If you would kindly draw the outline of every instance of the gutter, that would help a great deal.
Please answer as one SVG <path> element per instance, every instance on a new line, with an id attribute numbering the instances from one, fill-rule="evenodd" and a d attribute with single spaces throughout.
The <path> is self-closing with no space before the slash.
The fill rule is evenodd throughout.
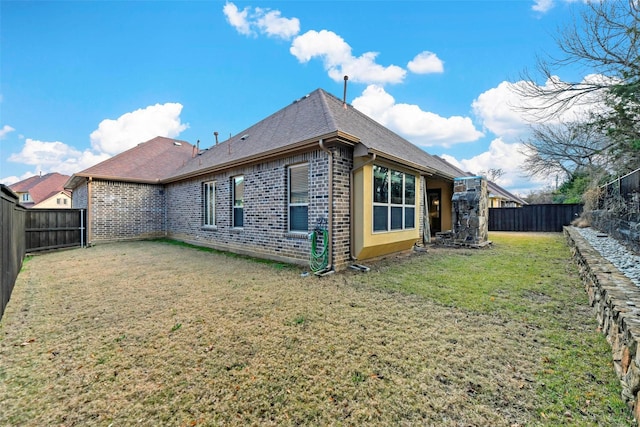
<path id="1" fill-rule="evenodd" d="M 92 237 L 92 190 L 91 192 L 93 178 L 90 176 L 87 183 L 87 222 L 86 226 L 87 232 L 86 243 L 87 247 L 91 247 Z"/>
<path id="2" fill-rule="evenodd" d="M 329 262 L 327 269 L 329 271 L 333 270 L 334 259 L 333 252 L 333 182 L 333 152 L 325 147 L 323 139 L 319 139 L 319 148 L 328 154 L 328 162 L 329 160 L 328 171 L 329 176 L 328 179 L 328 228 L 329 240 L 328 244 Z"/>
<path id="3" fill-rule="evenodd" d="M 162 179 L 158 182 L 165 184 L 179 181 L 210 173 L 215 173 L 237 167 L 264 162 L 273 159 L 288 155 L 306 151 L 315 148 L 318 139 L 313 139 L 309 140 L 305 140 L 285 147 L 275 148 L 271 150 L 233 159 L 204 168 L 200 167 L 194 170 L 177 175 L 170 176 Z M 357 143 L 358 139 L 349 134 L 340 131 L 336 131 L 320 136 L 319 142 L 329 139 L 337 139 L 340 143 L 348 145 Z M 230 139 L 218 145 L 221 147 L 229 143 Z M 321 146 L 322 151 L 327 151 L 323 146 Z"/>

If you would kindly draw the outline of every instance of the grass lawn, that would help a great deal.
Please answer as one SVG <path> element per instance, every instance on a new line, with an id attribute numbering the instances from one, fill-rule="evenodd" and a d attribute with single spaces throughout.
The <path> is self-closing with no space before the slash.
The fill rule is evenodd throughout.
<path id="1" fill-rule="evenodd" d="M 121 243 L 47 254 L 29 259 L 19 276 L 14 292 L 0 325 L 0 425 L 206 426 L 211 425 L 405 425 L 464 426 L 626 426 L 635 424 L 620 395 L 608 345 L 597 327 L 562 234 L 492 233 L 493 246 L 480 250 L 432 248 L 426 253 L 394 257 L 370 264 L 369 274 L 347 270 L 322 278 L 300 276 L 303 269 L 160 242 Z"/>

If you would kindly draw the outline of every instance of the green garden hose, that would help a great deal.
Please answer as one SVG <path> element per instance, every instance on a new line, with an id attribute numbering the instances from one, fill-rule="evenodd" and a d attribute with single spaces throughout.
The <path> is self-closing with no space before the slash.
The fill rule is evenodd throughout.
<path id="1" fill-rule="evenodd" d="M 317 228 L 308 235 L 311 240 L 310 261 L 310 269 L 314 274 L 327 268 L 329 260 L 328 259 L 328 230 Z M 317 247 L 318 233 L 322 233 L 322 239 L 323 243 L 321 251 L 319 252 Z"/>

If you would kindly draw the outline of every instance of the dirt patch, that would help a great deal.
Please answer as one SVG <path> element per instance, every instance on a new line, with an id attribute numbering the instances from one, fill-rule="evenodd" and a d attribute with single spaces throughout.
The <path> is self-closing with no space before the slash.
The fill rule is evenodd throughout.
<path id="1" fill-rule="evenodd" d="M 0 425 L 245 425 L 377 425 L 506 426 L 525 425 L 537 419 L 534 373 L 543 359 L 544 344 L 539 331 L 520 319 L 507 319 L 436 305 L 425 298 L 369 288 L 359 282 L 360 273 L 347 271 L 323 278 L 301 276 L 302 269 L 275 266 L 161 243 L 140 242 L 105 245 L 38 256 L 29 261 L 19 277 L 12 298 L 0 326 Z"/>

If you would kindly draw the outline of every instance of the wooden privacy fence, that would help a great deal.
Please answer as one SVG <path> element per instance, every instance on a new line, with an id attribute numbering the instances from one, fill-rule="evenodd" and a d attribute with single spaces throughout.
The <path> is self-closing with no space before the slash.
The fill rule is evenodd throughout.
<path id="1" fill-rule="evenodd" d="M 561 232 L 563 226 L 568 225 L 583 212 L 583 204 L 539 204 L 535 205 L 527 205 L 517 208 L 489 208 L 489 231 L 514 231 L 537 232 Z"/>
<path id="2" fill-rule="evenodd" d="M 31 209 L 26 212 L 25 228 L 26 250 L 28 252 L 74 247 L 81 247 L 85 246 L 86 238 L 86 211 L 83 209 Z"/>
<path id="3" fill-rule="evenodd" d="M 0 185 L 0 264 L 1 269 L 0 284 L 0 319 L 2 318 L 7 304 L 10 298 L 16 278 L 21 268 L 25 252 L 25 221 L 26 209 L 18 205 L 18 197 L 6 186 Z"/>

